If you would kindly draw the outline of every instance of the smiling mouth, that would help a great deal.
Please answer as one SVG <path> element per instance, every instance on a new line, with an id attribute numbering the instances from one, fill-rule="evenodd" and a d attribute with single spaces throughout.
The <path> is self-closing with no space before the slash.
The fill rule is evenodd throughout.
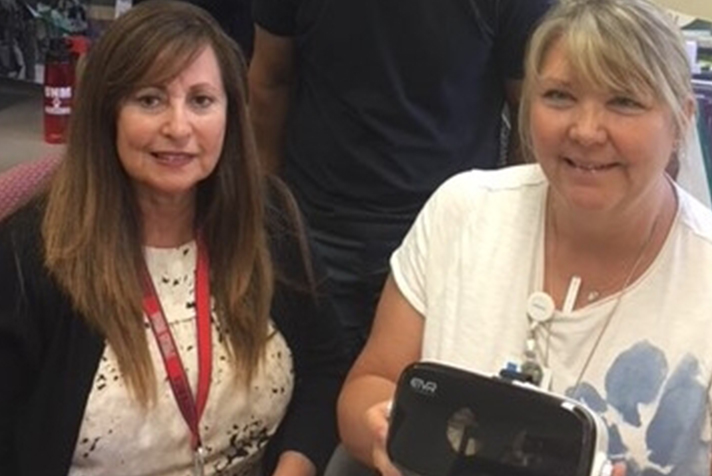
<path id="1" fill-rule="evenodd" d="M 565 157 L 564 162 L 569 166 L 578 170 L 586 172 L 593 173 L 605 171 L 610 170 L 618 166 L 618 163 L 605 164 L 601 165 L 581 163 L 576 162 L 571 159 Z"/>
<path id="2" fill-rule="evenodd" d="M 151 153 L 152 156 L 160 162 L 168 164 L 175 164 L 184 163 L 191 160 L 194 156 L 193 154 L 183 153 Z"/>

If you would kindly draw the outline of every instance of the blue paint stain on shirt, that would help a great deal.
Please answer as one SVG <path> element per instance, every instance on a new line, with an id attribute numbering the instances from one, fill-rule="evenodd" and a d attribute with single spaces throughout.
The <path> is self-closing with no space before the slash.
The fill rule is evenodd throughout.
<path id="1" fill-rule="evenodd" d="M 586 404 L 590 409 L 600 413 L 604 413 L 608 407 L 606 400 L 598 393 L 597 389 L 588 383 L 584 382 L 575 387 L 566 391 L 566 395 L 570 398 L 573 398 Z"/>
<path id="2" fill-rule="evenodd" d="M 707 401 L 706 390 L 697 380 L 700 371 L 698 361 L 688 355 L 677 367 L 664 387 L 657 410 L 647 430 L 646 441 L 650 454 L 649 461 L 664 467 L 687 464 L 690 459 L 695 459 L 696 455 L 689 454 L 699 440 L 702 430 L 703 420 L 700 416 L 705 414 Z M 675 444 L 671 444 L 674 435 Z"/>
<path id="3" fill-rule="evenodd" d="M 628 447 L 624 443 L 617 425 L 608 425 L 609 442 L 608 453 L 610 458 L 617 460 L 625 458 L 625 457 L 628 452 Z"/>
<path id="4" fill-rule="evenodd" d="M 618 356 L 606 375 L 605 386 L 609 403 L 620 412 L 626 422 L 636 427 L 641 427 L 641 422 L 639 411 L 639 405 L 652 403 L 657 396 L 668 372 L 668 366 L 664 353 L 647 342 L 640 342 Z"/>
<path id="5" fill-rule="evenodd" d="M 685 356 L 671 374 L 667 359 L 662 351 L 644 340 L 636 344 L 616 357 L 605 378 L 605 395 L 601 395 L 597 389 L 587 382 L 581 382 L 577 387 L 566 390 L 566 395 L 583 402 L 590 408 L 601 415 L 609 430 L 609 457 L 615 461 L 625 461 L 627 468 L 626 476 L 709 476 L 710 466 L 710 442 L 703 440 L 703 432 L 709 411 L 706 387 L 702 382 L 700 362 L 693 356 Z M 638 429 L 641 438 L 645 438 L 646 453 L 641 460 L 641 454 L 632 455 L 622 435 L 629 432 L 631 428 Z M 641 406 L 656 405 L 652 419 L 642 422 Z M 621 432 L 624 426 L 629 428 L 625 433 Z M 617 412 L 617 416 L 611 413 L 612 409 Z"/>

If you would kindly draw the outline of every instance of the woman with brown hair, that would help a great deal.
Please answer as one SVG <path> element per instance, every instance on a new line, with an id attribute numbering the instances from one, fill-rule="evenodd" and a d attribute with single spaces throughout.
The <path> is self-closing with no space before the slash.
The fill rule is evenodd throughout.
<path id="1" fill-rule="evenodd" d="M 292 198 L 279 183 L 264 176 L 259 167 L 247 114 L 244 63 L 235 45 L 205 12 L 186 3 L 157 1 L 139 5 L 113 23 L 90 52 L 74 109 L 65 158 L 46 194 L 5 221 L 0 228 L 0 374 L 5 382 L 0 397 L 0 474 L 237 474 L 312 475 L 322 470 L 335 442 L 334 405 L 343 370 L 339 333 L 314 273 Z"/>

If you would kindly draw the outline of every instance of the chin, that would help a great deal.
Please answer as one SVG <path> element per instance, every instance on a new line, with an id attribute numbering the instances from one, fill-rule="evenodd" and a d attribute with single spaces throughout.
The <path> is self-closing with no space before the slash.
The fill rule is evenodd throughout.
<path id="1" fill-rule="evenodd" d="M 597 196 L 569 196 L 566 200 L 573 209 L 582 211 L 583 212 L 601 212 L 609 210 L 615 207 L 615 203 L 609 197 Z"/>
<path id="2" fill-rule="evenodd" d="M 193 195 L 196 189 L 196 184 L 189 185 L 191 186 L 180 184 L 161 184 L 150 188 L 150 192 L 156 196 L 168 199 L 178 199 Z"/>
<path id="3" fill-rule="evenodd" d="M 593 212 L 597 212 L 609 210 L 615 207 L 617 201 L 614 193 L 605 189 L 591 188 L 566 188 L 558 192 L 563 202 L 573 209 L 582 211 Z"/>

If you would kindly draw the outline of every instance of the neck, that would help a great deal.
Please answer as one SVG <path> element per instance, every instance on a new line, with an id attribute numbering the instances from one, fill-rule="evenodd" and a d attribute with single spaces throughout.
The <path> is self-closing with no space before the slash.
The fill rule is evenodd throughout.
<path id="1" fill-rule="evenodd" d="M 567 251 L 578 256 L 591 256 L 597 259 L 604 257 L 615 259 L 622 259 L 639 250 L 649 240 L 651 232 L 666 234 L 674 217 L 676 209 L 675 193 L 669 181 L 665 178 L 649 193 L 624 210 L 585 213 L 578 210 L 573 210 L 555 196 L 553 190 L 548 200 L 548 234 L 554 237 L 555 244 L 560 251 Z"/>
<path id="2" fill-rule="evenodd" d="M 153 194 L 138 194 L 138 202 L 142 220 L 143 245 L 162 248 L 177 247 L 194 239 L 195 194 L 191 192 L 177 197 Z"/>
<path id="3" fill-rule="evenodd" d="M 575 304 L 577 307 L 617 292 L 631 284 L 648 269 L 663 246 L 676 213 L 676 201 L 672 184 L 666 181 L 663 185 L 650 193 L 639 203 L 633 206 L 630 213 L 602 214 L 569 213 L 565 207 L 558 208 L 555 198 L 551 197 L 547 213 L 545 287 L 558 305 L 562 305 L 573 275 L 581 278 L 581 292 Z"/>

